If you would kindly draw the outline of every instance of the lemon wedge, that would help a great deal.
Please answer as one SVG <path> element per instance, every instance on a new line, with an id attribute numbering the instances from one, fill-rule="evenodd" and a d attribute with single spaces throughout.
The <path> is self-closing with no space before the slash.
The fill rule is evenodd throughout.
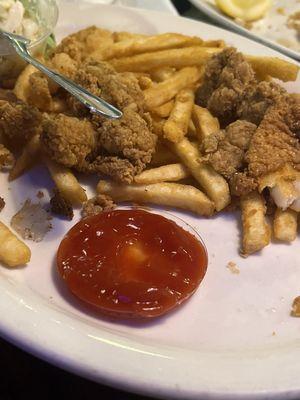
<path id="1" fill-rule="evenodd" d="M 223 12 L 231 17 L 235 18 L 239 18 L 245 21 L 253 21 L 262 18 L 271 6 L 272 0 L 216 0 L 216 4 Z"/>

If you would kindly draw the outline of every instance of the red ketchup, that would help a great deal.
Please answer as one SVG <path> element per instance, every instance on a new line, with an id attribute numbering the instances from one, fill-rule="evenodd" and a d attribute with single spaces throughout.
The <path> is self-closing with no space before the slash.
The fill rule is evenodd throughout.
<path id="1" fill-rule="evenodd" d="M 68 233 L 62 241 L 58 249 L 57 260 L 58 271 L 72 293 L 85 302 L 97 307 L 100 313 L 119 318 L 143 318 L 158 317 L 175 308 L 192 295 L 204 277 L 207 267 L 207 253 L 201 242 L 174 222 L 166 218 L 156 214 L 137 209 L 135 210 L 117 210 L 103 213 L 85 219 L 76 224 Z"/>

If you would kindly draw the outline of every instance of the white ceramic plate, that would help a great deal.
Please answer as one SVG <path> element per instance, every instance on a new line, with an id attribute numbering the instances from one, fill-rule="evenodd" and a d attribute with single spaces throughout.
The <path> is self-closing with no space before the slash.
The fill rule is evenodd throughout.
<path id="1" fill-rule="evenodd" d="M 138 8 L 157 11 L 164 12 L 175 15 L 179 15 L 175 7 L 170 0 L 161 0 L 157 1 L 147 0 L 88 0 L 89 3 L 94 4 L 114 4 L 114 5 Z M 74 6 L 75 1 L 81 2 L 81 0 L 58 0 L 59 3 L 70 1 Z"/>
<path id="2" fill-rule="evenodd" d="M 93 380 L 148 395 L 186 399 L 219 398 L 291 399 L 300 396 L 300 320 L 289 315 L 293 298 L 300 294 L 300 267 L 299 237 L 292 245 L 272 244 L 261 253 L 244 259 L 238 255 L 240 235 L 239 217 L 235 214 L 220 215 L 209 220 L 173 210 L 174 214 L 182 218 L 199 232 L 205 241 L 209 255 L 209 269 L 201 287 L 189 301 L 175 312 L 162 319 L 143 324 L 127 324 L 115 323 L 102 319 L 71 296 L 56 276 L 55 253 L 61 238 L 72 224 L 55 219 L 52 230 L 41 243 L 32 244 L 32 260 L 27 267 L 16 270 L 0 269 L 0 331 L 2 336 L 24 349 L 54 364 Z M 232 33 L 195 21 L 153 12 L 81 3 L 76 8 L 69 4 L 61 5 L 58 33 L 59 38 L 91 24 L 113 29 L 147 33 L 175 31 L 211 39 L 221 38 L 250 54 L 265 55 L 277 55 L 274 51 Z M 7 204 L 0 217 L 8 223 L 11 215 L 28 196 L 36 200 L 36 193 L 41 189 L 46 193 L 52 186 L 46 170 L 41 167 L 8 185 L 5 174 L 0 175 L 1 196 L 5 198 Z M 241 274 L 232 274 L 226 266 L 229 261 L 236 262 Z M 287 86 L 294 91 L 299 90 L 299 80 Z"/>
<path id="3" fill-rule="evenodd" d="M 229 28 L 233 30 L 279 51 L 300 61 L 300 38 L 297 34 L 296 30 L 288 28 L 286 23 L 289 16 L 297 11 L 300 11 L 300 5 L 298 0 L 273 0 L 272 7 L 265 17 L 253 23 L 251 29 L 247 29 L 238 24 L 231 18 L 223 14 L 215 5 L 215 0 L 190 0 L 199 10 L 209 16 L 219 24 Z"/>

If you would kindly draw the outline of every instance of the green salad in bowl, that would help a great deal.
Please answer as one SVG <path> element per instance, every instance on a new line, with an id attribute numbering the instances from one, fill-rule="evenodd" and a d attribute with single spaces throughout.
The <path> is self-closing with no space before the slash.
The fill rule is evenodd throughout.
<path id="1" fill-rule="evenodd" d="M 0 0 L 0 29 L 23 36 L 30 39 L 29 51 L 34 56 L 44 56 L 47 51 L 55 45 L 53 33 L 58 17 L 58 8 L 55 0 Z M 4 39 L 0 39 L 0 86 L 3 81 L 15 78 L 24 67 L 24 63 L 14 52 L 8 45 Z"/>

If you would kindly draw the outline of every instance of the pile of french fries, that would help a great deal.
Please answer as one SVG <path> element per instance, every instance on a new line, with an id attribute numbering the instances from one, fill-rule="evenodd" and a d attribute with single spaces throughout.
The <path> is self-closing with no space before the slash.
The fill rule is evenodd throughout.
<path id="1" fill-rule="evenodd" d="M 101 179 L 97 186 L 97 193 L 111 196 L 116 202 L 129 201 L 136 203 L 149 203 L 180 208 L 194 213 L 200 216 L 210 216 L 225 209 L 231 202 L 230 190 L 227 181 L 208 164 L 203 162 L 199 144 L 206 138 L 220 129 L 218 120 L 206 109 L 194 104 L 195 92 L 202 80 L 205 66 L 212 55 L 221 51 L 226 46 L 222 40 L 205 41 L 196 37 L 170 33 L 152 36 L 141 35 L 124 32 L 105 32 L 99 48 L 93 49 L 86 60 L 107 61 L 119 72 L 131 72 L 136 76 L 144 94 L 145 106 L 152 116 L 154 132 L 158 135 L 157 149 L 148 168 L 140 174 L 136 176 L 132 184 L 121 184 Z M 28 142 L 10 173 L 9 180 L 16 179 L 31 167 L 33 159 L 40 157 L 47 166 L 55 184 L 64 197 L 74 205 L 83 204 L 87 199 L 86 194 L 72 171 L 54 162 L 42 154 L 38 134 Z M 243 235 L 241 252 L 246 255 L 259 251 L 270 242 L 272 229 L 266 219 L 266 208 L 264 198 L 258 191 L 241 199 L 240 204 L 242 216 Z M 298 67 L 286 61 L 272 57 L 246 56 L 256 73 L 259 79 L 277 78 L 283 81 L 294 81 L 297 77 Z M 289 242 L 295 239 L 297 232 L 297 213 L 291 209 L 283 210 L 278 209 L 274 218 L 273 228 L 275 239 Z M 16 251 L 17 238 L 2 224 L 0 224 L 0 259 L 9 266 L 13 266 L 28 262 L 30 255 L 24 246 L 19 253 L 22 257 L 16 261 L 11 255 L 11 248 Z M 15 85 L 15 95 L 25 101 L 31 73 L 36 70 L 29 65 L 21 74 Z M 53 99 L 51 112 L 59 112 L 63 107 Z"/>

